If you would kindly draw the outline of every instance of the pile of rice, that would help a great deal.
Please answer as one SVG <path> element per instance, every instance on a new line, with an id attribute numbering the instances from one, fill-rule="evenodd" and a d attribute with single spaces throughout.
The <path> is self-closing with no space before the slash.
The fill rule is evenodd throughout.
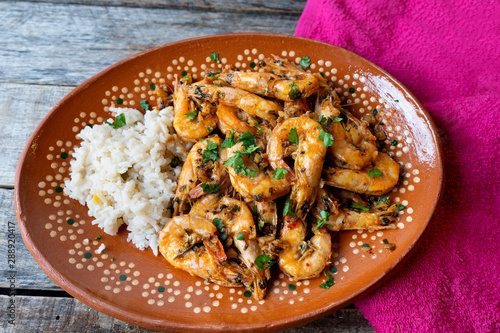
<path id="1" fill-rule="evenodd" d="M 82 143 L 74 152 L 71 167 L 70 179 L 65 182 L 65 193 L 88 207 L 90 216 L 95 218 L 92 224 L 97 224 L 106 234 L 115 235 L 123 223 L 127 224 L 128 240 L 140 249 L 151 248 L 156 256 L 158 252 L 158 233 L 171 217 L 170 209 L 176 188 L 176 182 L 181 171 L 181 166 L 171 168 L 170 163 L 176 157 L 182 161 L 186 159 L 189 146 L 178 138 L 173 128 L 173 109 L 169 107 L 159 111 L 147 111 L 144 116 L 139 110 L 127 108 L 109 108 L 118 115 L 124 113 L 127 125 L 116 129 L 107 124 L 86 127 L 79 133 Z M 107 121 L 113 123 L 113 118 Z"/>

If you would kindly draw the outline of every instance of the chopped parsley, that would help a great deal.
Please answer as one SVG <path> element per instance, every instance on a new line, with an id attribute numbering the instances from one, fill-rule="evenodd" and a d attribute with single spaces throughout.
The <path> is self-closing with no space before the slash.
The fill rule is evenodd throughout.
<path id="1" fill-rule="evenodd" d="M 232 209 L 233 212 L 236 212 L 241 210 L 241 208 L 237 205 L 235 205 Z"/>
<path id="2" fill-rule="evenodd" d="M 212 126 L 208 126 L 207 128 L 209 131 L 213 131 L 214 128 Z"/>
<path id="3" fill-rule="evenodd" d="M 369 208 L 365 207 L 358 203 L 353 203 L 351 206 L 351 208 L 364 211 L 367 212 L 369 212 Z"/>
<path id="4" fill-rule="evenodd" d="M 223 220 L 218 218 L 214 218 L 212 222 L 217 228 L 220 232 L 222 230 L 224 226 L 223 221 Z"/>
<path id="5" fill-rule="evenodd" d="M 263 132 L 263 128 L 259 128 L 257 132 L 258 135 L 263 135 L 264 131 Z"/>
<path id="6" fill-rule="evenodd" d="M 207 78 L 208 77 L 211 77 L 215 79 L 217 75 L 221 73 L 219 70 L 218 72 L 210 73 L 206 73 Z"/>
<path id="7" fill-rule="evenodd" d="M 285 176 L 288 172 L 286 169 L 278 168 L 277 167 L 274 173 L 273 178 L 275 178 L 279 180 L 284 178 Z"/>
<path id="8" fill-rule="evenodd" d="M 122 127 L 126 125 L 126 120 L 125 115 L 126 114 L 122 113 L 116 117 L 113 123 L 107 122 L 108 121 L 104 122 L 113 128 L 116 129 L 117 129 Z"/>
<path id="9" fill-rule="evenodd" d="M 376 204 L 378 205 L 379 204 L 383 202 L 387 202 L 385 203 L 389 204 L 389 195 L 387 196 L 377 198 Z"/>
<path id="10" fill-rule="evenodd" d="M 222 164 L 226 166 L 231 166 L 234 170 L 236 174 L 246 175 L 247 176 L 252 177 L 256 177 L 258 172 L 248 169 L 244 163 L 244 161 L 239 152 L 235 152 L 237 153 Z"/>
<path id="11" fill-rule="evenodd" d="M 325 210 L 321 210 L 320 212 L 321 220 L 317 220 L 317 224 L 313 231 L 315 231 L 324 227 L 324 226 L 328 226 L 327 222 L 328 222 L 330 214 L 326 211 Z"/>
<path id="12" fill-rule="evenodd" d="M 378 169 L 374 169 L 369 171 L 369 176 L 373 178 L 375 178 L 375 176 L 382 177 L 383 177 L 383 173 L 379 170 Z"/>
<path id="13" fill-rule="evenodd" d="M 212 52 L 210 56 L 211 61 L 213 61 L 219 63 L 220 63 L 219 56 L 219 54 L 214 52 Z"/>
<path id="14" fill-rule="evenodd" d="M 254 136 L 252 135 L 251 131 L 246 131 L 248 132 L 243 133 L 240 138 L 237 142 L 242 142 L 243 146 L 248 147 L 249 147 L 255 144 L 256 141 Z"/>
<path id="15" fill-rule="evenodd" d="M 396 209 L 399 211 L 401 211 L 407 208 L 407 207 L 401 204 L 396 204 Z"/>
<path id="16" fill-rule="evenodd" d="M 322 128 L 320 131 L 320 134 L 318 138 L 319 140 L 323 141 L 324 147 L 328 147 L 332 146 L 334 141 L 333 139 L 333 135 L 327 132 L 325 132 Z"/>
<path id="17" fill-rule="evenodd" d="M 201 186 L 205 194 L 213 194 L 218 192 L 221 190 L 221 186 L 219 184 L 213 183 L 208 184 L 202 183 Z"/>
<path id="18" fill-rule="evenodd" d="M 173 169 L 174 168 L 180 165 L 180 161 L 178 157 L 175 157 L 171 160 L 170 165 Z"/>
<path id="19" fill-rule="evenodd" d="M 205 163 L 211 160 L 215 162 L 216 161 L 219 159 L 218 146 L 217 144 L 207 140 L 207 148 L 204 150 L 203 155 L 203 162 Z"/>
<path id="20" fill-rule="evenodd" d="M 140 102 L 141 108 L 145 111 L 147 111 L 149 108 L 149 102 L 146 100 L 141 100 Z"/>
<path id="21" fill-rule="evenodd" d="M 286 216 L 288 214 L 293 217 L 295 217 L 295 213 L 293 211 L 291 207 L 290 198 L 291 197 L 287 197 L 287 199 L 284 206 L 283 212 L 283 216 Z"/>
<path id="22" fill-rule="evenodd" d="M 239 154 L 244 155 L 248 155 L 252 153 L 261 147 L 259 146 L 252 145 L 243 150 L 238 151 Z"/>
<path id="23" fill-rule="evenodd" d="M 307 68 L 311 65 L 310 58 L 308 56 L 304 56 L 299 62 L 299 65 L 305 68 Z"/>
<path id="24" fill-rule="evenodd" d="M 101 235 L 97 235 L 95 238 L 95 240 L 99 240 L 102 236 Z"/>
<path id="25" fill-rule="evenodd" d="M 238 239 L 236 240 L 245 240 L 245 239 L 244 235 L 240 232 L 238 233 L 236 238 Z"/>
<path id="26" fill-rule="evenodd" d="M 255 263 L 257 267 L 261 270 L 266 270 L 276 263 L 276 261 L 271 258 L 271 256 L 265 254 L 261 254 L 255 259 Z"/>
<path id="27" fill-rule="evenodd" d="M 230 148 L 234 146 L 235 144 L 235 137 L 234 139 L 235 133 L 236 131 L 233 129 L 231 129 L 230 133 L 230 137 L 225 139 L 223 143 L 221 145 L 222 148 Z"/>
<path id="28" fill-rule="evenodd" d="M 289 133 L 288 132 L 289 137 L 288 139 L 290 143 L 298 144 L 298 135 L 297 130 L 296 128 L 292 128 Z"/>
<path id="29" fill-rule="evenodd" d="M 302 97 L 299 89 L 295 82 L 293 82 L 288 85 L 291 87 L 288 93 L 289 96 L 291 100 L 301 100 Z"/>
<path id="30" fill-rule="evenodd" d="M 197 111 L 191 111 L 193 112 L 185 113 L 185 114 L 190 120 L 194 120 L 197 117 L 198 113 Z"/>
<path id="31" fill-rule="evenodd" d="M 328 273 L 329 272 L 325 270 L 324 273 L 326 277 L 327 275 L 327 280 L 322 285 L 321 283 L 320 288 L 327 289 L 328 289 L 335 284 L 333 276 Z"/>

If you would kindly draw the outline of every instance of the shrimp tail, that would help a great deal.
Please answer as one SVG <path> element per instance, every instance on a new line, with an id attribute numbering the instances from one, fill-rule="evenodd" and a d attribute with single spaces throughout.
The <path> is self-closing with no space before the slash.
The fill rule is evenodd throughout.
<path id="1" fill-rule="evenodd" d="M 211 255 L 214 258 L 219 262 L 227 260 L 227 256 L 224 249 L 222 244 L 219 239 L 215 236 L 211 236 L 210 238 L 206 239 L 203 240 L 203 245 L 204 243 L 205 247 Z"/>

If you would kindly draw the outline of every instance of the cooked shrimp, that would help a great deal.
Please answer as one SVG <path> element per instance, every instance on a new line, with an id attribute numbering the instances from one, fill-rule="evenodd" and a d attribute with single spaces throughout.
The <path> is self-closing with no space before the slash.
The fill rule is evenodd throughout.
<path id="1" fill-rule="evenodd" d="M 258 243 L 263 252 L 272 258 L 276 258 L 278 250 L 276 236 L 278 225 L 278 218 L 276 202 L 277 201 L 272 200 L 266 201 L 255 202 L 255 201 L 248 203 L 249 208 L 253 211 L 254 218 L 257 222 L 258 230 Z"/>
<path id="2" fill-rule="evenodd" d="M 247 268 L 252 272 L 253 278 L 253 282 L 251 288 L 254 292 L 255 298 L 259 300 L 264 298 L 266 292 L 267 286 L 266 280 L 270 278 L 269 270 L 264 271 L 259 269 L 255 264 L 256 259 L 262 252 L 257 241 L 256 230 L 252 213 L 248 207 L 244 202 L 228 197 L 219 198 L 215 195 L 208 195 L 199 200 L 194 204 L 190 214 L 199 214 L 210 220 L 216 218 L 221 219 L 224 226 L 224 230 L 227 234 L 227 239 L 226 243 L 234 245 L 240 253 L 240 257 Z"/>
<path id="3" fill-rule="evenodd" d="M 373 162 L 378 153 L 376 143 L 376 139 L 369 129 L 368 123 L 358 119 L 347 111 L 340 109 L 340 101 L 334 89 L 318 95 L 315 115 L 322 120 L 324 130 L 333 135 L 333 144 L 328 151 L 334 163 L 338 166 L 345 168 L 359 170 Z M 333 121 L 335 118 L 339 119 L 342 115 L 344 119 L 340 122 Z"/>
<path id="4" fill-rule="evenodd" d="M 263 96 L 272 97 L 286 101 L 292 101 L 304 99 L 316 92 L 319 87 L 318 79 L 312 74 L 308 73 L 301 68 L 291 63 L 287 60 L 276 58 L 276 60 L 270 59 L 266 59 L 260 63 L 270 72 L 227 71 L 220 74 L 220 78 L 224 80 L 229 84 L 234 87 L 250 91 Z"/>
<path id="5" fill-rule="evenodd" d="M 353 170 L 336 167 L 325 169 L 324 174 L 324 178 L 325 184 L 332 186 L 337 187 L 358 193 L 374 195 L 382 195 L 390 191 L 397 183 L 399 178 L 400 167 L 387 153 L 379 152 L 375 160 L 373 165 L 367 167 L 361 170 Z M 377 175 L 380 171 L 381 176 Z M 371 170 L 372 176 L 369 175 Z"/>
<path id="6" fill-rule="evenodd" d="M 282 247 L 279 253 L 279 259 L 278 261 L 280 269 L 294 280 L 299 280 L 313 278 L 318 276 L 330 261 L 331 253 L 331 238 L 329 232 L 322 228 L 318 228 L 314 233 L 310 240 L 306 241 L 307 228 L 305 222 L 301 219 L 288 216 L 284 217 L 283 227 L 281 231 L 280 243 Z"/>
<path id="7" fill-rule="evenodd" d="M 214 103 L 218 103 L 227 105 L 237 107 L 250 114 L 266 120 L 273 124 L 275 124 L 277 112 L 282 110 L 281 104 L 268 100 L 244 90 L 231 87 L 221 87 L 213 85 L 192 85 L 187 87 L 188 93 L 191 96 Z"/>
<path id="8" fill-rule="evenodd" d="M 240 142 L 227 150 L 227 160 L 238 155 L 240 156 L 244 164 L 248 170 L 256 172 L 257 176 L 253 177 L 246 174 L 238 173 L 233 167 L 229 166 L 227 168 L 231 181 L 231 183 L 235 190 L 245 198 L 257 201 L 272 200 L 285 195 L 290 191 L 291 186 L 289 182 L 286 178 L 278 179 L 274 177 L 274 173 L 270 170 L 260 170 L 252 155 L 239 155 L 237 151 L 242 151 L 246 149 L 241 142 Z"/>
<path id="9" fill-rule="evenodd" d="M 344 230 L 365 230 L 369 229 L 373 230 L 394 229 L 395 227 L 393 223 L 397 220 L 398 214 L 395 204 L 389 207 L 386 204 L 385 206 L 372 209 L 368 212 L 343 209 L 345 216 L 344 223 L 341 229 Z"/>
<path id="10" fill-rule="evenodd" d="M 201 217 L 193 215 L 184 215 L 172 218 L 159 233 L 159 250 L 169 263 L 175 267 L 186 271 L 192 275 L 198 276 L 224 286 L 231 287 L 240 287 L 249 282 L 251 278 L 245 268 L 241 267 L 234 263 L 227 261 L 227 257 L 221 244 L 216 234 L 217 230 L 216 226 L 209 221 Z"/>
<path id="11" fill-rule="evenodd" d="M 311 107 L 308 102 L 304 99 L 303 100 L 293 101 L 286 101 L 284 104 L 284 108 L 283 113 L 280 113 L 280 117 L 284 118 L 285 119 L 292 117 L 300 116 L 305 114 L 306 112 L 311 111 Z"/>
<path id="12" fill-rule="evenodd" d="M 301 116 L 287 119 L 273 130 L 267 146 L 268 158 L 271 165 L 275 170 L 279 168 L 287 170 L 286 179 L 293 183 L 290 199 L 291 204 L 294 211 L 298 217 L 304 217 L 307 213 L 311 205 L 315 198 L 315 193 L 319 184 L 320 179 L 326 152 L 323 142 L 319 139 L 321 124 L 306 116 Z M 294 170 L 292 170 L 284 160 L 290 155 L 295 159 Z M 297 140 L 298 144 L 291 146 L 289 133 L 297 133 Z"/>
<path id="13" fill-rule="evenodd" d="M 204 162 L 203 156 L 209 142 L 218 145 L 217 152 L 221 151 L 220 146 L 222 139 L 217 136 L 205 140 L 197 142 L 191 149 L 187 157 L 180 174 L 173 202 L 174 212 L 174 216 L 182 213 L 186 213 L 189 209 L 189 202 L 203 194 L 202 183 L 209 184 L 215 183 L 224 186 L 227 178 L 227 174 L 221 160 L 214 161 L 210 160 Z"/>
<path id="14" fill-rule="evenodd" d="M 174 120 L 173 125 L 177 133 L 183 140 L 191 142 L 196 142 L 200 139 L 206 137 L 217 125 L 217 117 L 208 104 L 205 104 L 199 111 L 193 100 L 189 98 L 187 86 L 178 83 L 175 85 L 174 96 Z"/>
<path id="15" fill-rule="evenodd" d="M 250 131 L 254 136 L 257 132 L 257 128 L 251 126 L 246 122 L 242 120 L 238 117 L 238 112 L 236 107 L 221 104 L 220 103 L 217 109 L 218 125 L 220 130 L 228 137 L 230 136 L 231 129 L 233 129 L 238 133 L 244 133 Z"/>
<path id="16" fill-rule="evenodd" d="M 371 208 L 367 206 L 365 202 L 357 199 L 357 194 L 341 190 L 346 194 L 352 194 L 351 198 L 361 206 L 365 207 L 367 211 L 360 209 L 341 208 L 336 199 L 332 196 L 330 192 L 323 188 L 320 188 L 317 193 L 316 200 L 311 212 L 316 219 L 322 220 L 321 211 L 326 211 L 328 218 L 324 225 L 329 231 L 336 232 L 340 230 L 365 230 L 369 229 L 373 230 L 390 229 L 394 229 L 394 223 L 398 216 L 395 205 L 390 206 L 383 202 Z"/>

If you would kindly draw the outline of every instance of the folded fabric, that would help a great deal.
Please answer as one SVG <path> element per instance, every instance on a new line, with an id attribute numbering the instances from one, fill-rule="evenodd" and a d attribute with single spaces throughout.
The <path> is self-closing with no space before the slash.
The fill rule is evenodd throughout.
<path id="1" fill-rule="evenodd" d="M 500 99 L 500 2 L 450 1 L 355 1 L 309 0 L 297 26 L 296 35 L 326 42 L 353 51 L 388 71 L 412 91 L 424 105 L 437 124 L 443 145 L 446 183 L 443 199 L 432 220 L 429 232 L 418 249 L 404 267 L 381 287 L 355 304 L 378 332 L 500 332 L 500 253 L 499 249 L 500 227 L 499 197 L 500 173 L 496 163 L 499 159 L 500 139 L 499 122 Z"/>

